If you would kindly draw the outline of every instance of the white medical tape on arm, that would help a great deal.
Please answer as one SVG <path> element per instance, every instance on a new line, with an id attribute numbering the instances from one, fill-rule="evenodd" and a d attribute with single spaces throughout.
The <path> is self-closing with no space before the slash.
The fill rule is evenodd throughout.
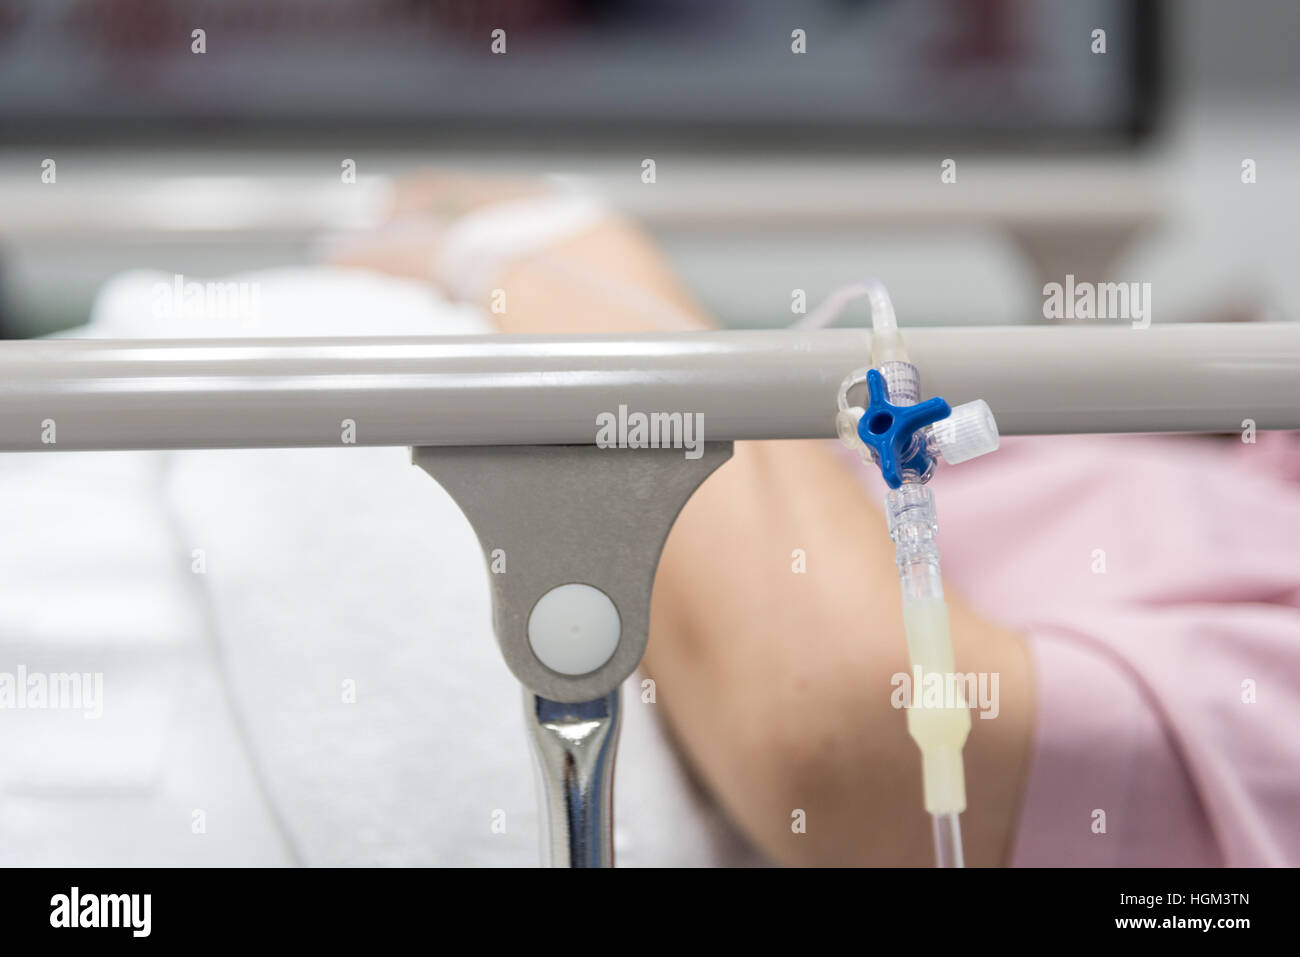
<path id="1" fill-rule="evenodd" d="M 591 196 L 566 192 L 556 192 L 490 205 L 462 216 L 452 224 L 437 245 L 432 262 L 433 277 L 452 299 L 468 302 L 480 302 L 489 294 L 493 280 L 510 264 L 556 243 L 588 231 L 610 215 L 604 205 Z"/>

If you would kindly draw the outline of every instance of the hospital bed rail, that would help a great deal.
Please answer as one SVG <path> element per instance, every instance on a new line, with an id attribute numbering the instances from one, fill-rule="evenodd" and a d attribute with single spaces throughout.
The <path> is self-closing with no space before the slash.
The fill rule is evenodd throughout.
<path id="1" fill-rule="evenodd" d="M 834 438 L 835 392 L 848 369 L 870 351 L 870 332 L 859 329 L 694 332 L 646 335 L 123 340 L 59 338 L 0 342 L 0 451 L 297 447 L 356 445 L 446 446 L 592 444 L 597 414 L 633 410 L 700 414 L 708 441 Z M 1004 434 L 1240 431 L 1247 420 L 1257 429 L 1300 429 L 1300 323 L 1124 326 L 1039 326 L 909 329 L 908 342 L 931 391 L 955 402 L 986 398 Z M 353 422 L 349 443 L 339 424 Z M 55 423 L 54 442 L 41 422 Z"/>

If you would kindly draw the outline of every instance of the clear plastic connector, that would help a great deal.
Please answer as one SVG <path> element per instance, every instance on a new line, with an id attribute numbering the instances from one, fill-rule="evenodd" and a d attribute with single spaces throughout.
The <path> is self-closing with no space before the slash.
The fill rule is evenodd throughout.
<path id="1" fill-rule="evenodd" d="M 983 399 L 965 403 L 954 408 L 949 416 L 930 426 L 929 447 L 941 457 L 946 464 L 953 465 L 962 463 L 996 450 L 1000 443 L 998 428 L 990 407 Z"/>
<path id="2" fill-rule="evenodd" d="M 857 431 L 858 424 L 865 413 L 865 409 L 855 406 L 838 410 L 836 417 L 836 429 L 838 438 L 845 447 L 856 451 L 865 447 Z"/>

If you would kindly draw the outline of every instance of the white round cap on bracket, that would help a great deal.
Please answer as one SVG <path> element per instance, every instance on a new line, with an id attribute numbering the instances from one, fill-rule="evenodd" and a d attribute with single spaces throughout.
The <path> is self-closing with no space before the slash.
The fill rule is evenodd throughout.
<path id="1" fill-rule="evenodd" d="M 572 676 L 585 675 L 598 669 L 610 659 L 617 647 L 621 633 L 621 621 L 616 606 L 604 592 L 588 584 L 570 583 L 555 587 L 542 596 L 531 609 L 528 622 L 528 639 L 533 652 L 541 663 L 555 672 Z"/>

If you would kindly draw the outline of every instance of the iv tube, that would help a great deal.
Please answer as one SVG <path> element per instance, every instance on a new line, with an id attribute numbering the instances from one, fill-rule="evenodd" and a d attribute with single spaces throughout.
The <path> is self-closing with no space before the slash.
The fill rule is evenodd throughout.
<path id="1" fill-rule="evenodd" d="M 971 728 L 969 708 L 957 676 L 935 538 L 938 528 L 933 495 L 925 483 L 933 472 L 933 463 L 923 476 L 904 471 L 902 484 L 888 493 L 885 504 L 903 598 L 903 616 L 912 673 L 912 699 L 907 710 L 908 731 L 921 750 L 925 809 L 932 815 L 937 867 L 964 867 L 959 816 L 966 806 L 962 750 Z M 885 381 L 889 402 L 895 406 L 914 405 L 920 401 L 919 372 L 909 359 L 888 292 L 880 281 L 869 278 L 831 299 L 836 313 L 846 299 L 867 295 L 872 311 L 872 363 Z M 997 430 L 983 401 L 954 409 L 955 418 L 942 430 L 930 434 L 936 452 L 949 453 L 956 462 L 997 448 Z M 865 379 L 866 370 L 857 370 L 846 378 L 839 392 L 837 430 L 846 444 L 857 447 L 868 462 L 874 461 L 871 451 L 857 436 L 856 426 L 865 410 L 847 405 L 847 390 Z"/>

